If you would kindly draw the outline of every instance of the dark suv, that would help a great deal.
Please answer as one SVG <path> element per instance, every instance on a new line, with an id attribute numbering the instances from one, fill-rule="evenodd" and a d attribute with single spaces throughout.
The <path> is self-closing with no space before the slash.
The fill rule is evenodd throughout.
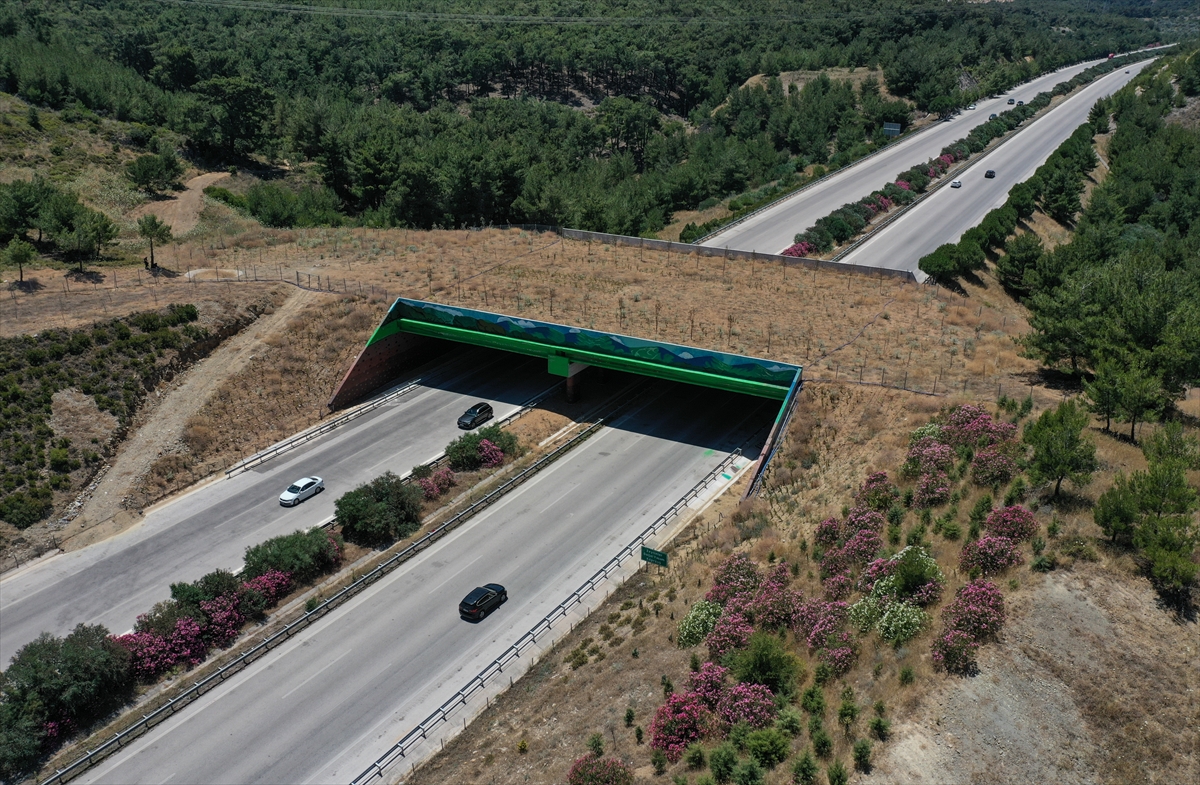
<path id="1" fill-rule="evenodd" d="M 985 173 L 985 178 L 992 179 L 996 177 L 996 171 L 988 169 Z"/>
<path id="2" fill-rule="evenodd" d="M 466 619 L 475 620 L 481 619 L 507 600 L 507 593 L 505 588 L 498 584 L 487 584 L 473 590 L 460 602 L 459 609 L 460 616 Z"/>
<path id="3" fill-rule="evenodd" d="M 492 418 L 493 412 L 491 405 L 485 402 L 479 402 L 474 405 L 465 412 L 458 420 L 458 427 L 462 429 L 472 429 Z"/>

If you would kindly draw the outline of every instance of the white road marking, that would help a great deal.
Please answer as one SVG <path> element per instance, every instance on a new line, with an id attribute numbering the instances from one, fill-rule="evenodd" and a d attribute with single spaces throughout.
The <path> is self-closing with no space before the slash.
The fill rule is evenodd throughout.
<path id="1" fill-rule="evenodd" d="M 286 698 L 307 684 L 334 664 L 339 660 L 353 651 L 353 649 L 348 649 L 347 651 L 332 660 L 326 665 L 292 689 L 280 697 L 280 701 Z"/>

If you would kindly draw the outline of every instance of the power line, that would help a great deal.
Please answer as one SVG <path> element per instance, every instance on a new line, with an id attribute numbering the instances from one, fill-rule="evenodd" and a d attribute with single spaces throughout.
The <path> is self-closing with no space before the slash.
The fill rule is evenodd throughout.
<path id="1" fill-rule="evenodd" d="M 156 0 L 160 2 L 183 6 L 199 6 L 234 10 L 412 21 L 451 22 L 516 25 L 569 26 L 635 26 L 713 24 L 769 24 L 810 22 L 834 19 L 852 21 L 945 13 L 948 9 L 944 6 L 919 9 L 907 9 L 881 13 L 853 14 L 842 13 L 826 14 L 806 14 L 802 16 L 615 16 L 603 17 L 581 16 L 548 16 L 436 12 L 345 7 L 337 5 L 316 5 L 274 2 L 266 0 Z"/>

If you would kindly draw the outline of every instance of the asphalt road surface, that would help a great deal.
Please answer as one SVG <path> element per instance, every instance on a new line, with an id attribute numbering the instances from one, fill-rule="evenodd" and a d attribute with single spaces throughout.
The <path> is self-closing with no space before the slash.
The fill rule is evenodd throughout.
<path id="1" fill-rule="evenodd" d="M 616 421 L 524 485 L 423 553 L 129 746 L 78 779 L 82 782 L 129 783 L 262 783 L 349 782 L 384 752 L 394 740 L 420 721 L 537 622 L 732 451 L 752 437 L 745 454 L 755 454 L 775 414 L 778 403 L 683 385 L 656 383 L 650 400 Z M 494 581 L 506 586 L 510 600 L 477 624 L 457 616 L 457 603 L 472 587 Z"/>
<path id="2" fill-rule="evenodd" d="M 1136 77 L 1139 71 L 1154 61 L 1145 61 L 1097 80 L 1019 132 L 1016 137 L 972 163 L 966 171 L 954 176 L 962 182 L 962 188 L 951 188 L 947 183 L 888 225 L 877 231 L 839 262 L 886 269 L 916 270 L 920 258 L 945 243 L 957 242 L 965 231 L 979 224 L 990 210 L 1002 206 L 1012 186 L 1029 178 L 1049 157 L 1087 118 L 1096 101 L 1111 94 Z M 987 179 L 984 175 L 989 168 L 996 172 L 996 178 Z"/>
<path id="3" fill-rule="evenodd" d="M 1015 87 L 999 97 L 978 102 L 976 110 L 965 110 L 951 119 L 894 142 L 872 157 L 860 161 L 741 223 L 704 241 L 701 245 L 714 248 L 725 248 L 776 254 L 792 245 L 796 234 L 805 230 L 839 206 L 856 201 L 893 180 L 897 174 L 940 154 L 942 149 L 967 135 L 975 127 L 987 121 L 990 114 L 1006 111 L 1009 97 L 1026 102 L 1103 60 L 1096 60 L 1067 67 Z"/>
<path id="4" fill-rule="evenodd" d="M 389 470 L 401 474 L 437 455 L 458 434 L 457 418 L 473 401 L 490 401 L 499 419 L 557 381 L 546 373 L 544 361 L 505 353 L 455 348 L 445 362 L 422 373 L 422 384 L 406 395 L 356 419 L 326 435 L 238 475 L 202 487 L 152 511 L 136 527 L 100 543 L 39 562 L 0 581 L 0 663 L 7 664 L 16 651 L 44 631 L 63 636 L 79 623 L 103 624 L 117 635 L 133 628 L 137 616 L 168 596 L 170 583 L 192 581 L 217 568 L 240 570 L 245 549 L 269 538 L 319 524 L 333 515 L 334 501 L 343 493 Z M 278 495 L 294 480 L 314 473 L 324 478 L 326 491 L 290 509 L 279 506 Z"/>

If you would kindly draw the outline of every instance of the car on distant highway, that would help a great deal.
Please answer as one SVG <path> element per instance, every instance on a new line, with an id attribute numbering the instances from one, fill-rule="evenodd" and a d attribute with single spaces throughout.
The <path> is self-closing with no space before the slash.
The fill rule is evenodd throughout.
<path id="1" fill-rule="evenodd" d="M 974 110 L 977 108 L 975 104 L 972 104 L 967 107 L 969 111 L 970 110 Z"/>
<path id="2" fill-rule="evenodd" d="M 985 173 L 985 178 L 992 179 L 996 177 L 996 171 L 988 169 Z"/>
<path id="3" fill-rule="evenodd" d="M 492 418 L 493 412 L 491 405 L 485 402 L 478 402 L 468 409 L 458 420 L 457 424 L 460 429 L 469 430 L 474 428 Z"/>
<path id="4" fill-rule="evenodd" d="M 950 188 L 961 188 L 962 184 L 961 180 L 953 180 L 950 184 Z"/>
<path id="5" fill-rule="evenodd" d="M 1018 106 L 1022 106 L 1024 105 L 1024 101 L 1019 100 L 1017 103 Z"/>
<path id="6" fill-rule="evenodd" d="M 1007 104 L 1012 105 L 1016 103 L 1016 100 L 1013 98 L 1009 98 L 1007 102 Z"/>
<path id="7" fill-rule="evenodd" d="M 1125 73 L 1128 74 L 1131 72 L 1127 69 L 1126 71 L 1125 69 Z"/>
<path id="8" fill-rule="evenodd" d="M 324 490 L 324 482 L 322 478 L 317 476 L 300 478 L 287 488 L 279 497 L 279 503 L 283 506 L 294 506 Z"/>
<path id="9" fill-rule="evenodd" d="M 989 120 L 994 119 L 995 119 L 999 116 L 995 113 L 993 113 L 989 115 Z"/>
<path id="10" fill-rule="evenodd" d="M 507 591 L 502 585 L 490 583 L 472 590 L 459 604 L 459 613 L 462 618 L 473 620 L 481 619 L 500 605 L 507 601 Z"/>

